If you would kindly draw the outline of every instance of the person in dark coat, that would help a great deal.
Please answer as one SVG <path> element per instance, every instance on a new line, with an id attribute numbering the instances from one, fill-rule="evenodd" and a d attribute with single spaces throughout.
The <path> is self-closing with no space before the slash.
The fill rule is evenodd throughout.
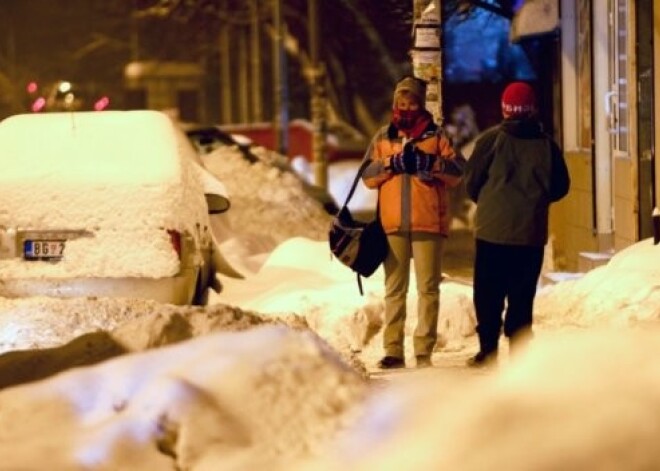
<path id="1" fill-rule="evenodd" d="M 511 351 L 525 344 L 532 336 L 533 305 L 544 256 L 544 247 L 548 240 L 549 207 L 568 193 L 570 185 L 568 170 L 559 147 L 553 139 L 544 133 L 537 117 L 535 93 L 530 84 L 515 82 L 508 85 L 503 93 L 501 102 L 503 121 L 483 134 L 477 141 L 473 152 L 466 165 L 465 182 L 468 195 L 477 205 L 475 220 L 474 302 L 480 348 L 478 353 L 467 361 L 469 366 L 478 367 L 493 365 L 496 360 L 502 326 Z"/>

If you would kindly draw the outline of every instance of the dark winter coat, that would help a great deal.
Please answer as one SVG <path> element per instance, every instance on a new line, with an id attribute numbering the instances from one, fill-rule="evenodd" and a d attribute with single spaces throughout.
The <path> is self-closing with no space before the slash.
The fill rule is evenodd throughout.
<path id="1" fill-rule="evenodd" d="M 404 134 L 392 125 L 384 127 L 376 133 L 368 149 L 366 158 L 370 159 L 371 163 L 363 174 L 363 181 L 368 188 L 379 189 L 379 205 L 381 222 L 386 233 L 419 231 L 448 235 L 450 221 L 448 188 L 458 185 L 461 181 L 465 159 L 455 152 L 443 130 L 432 122 L 418 138 L 407 140 Z M 401 152 L 407 141 L 424 153 L 436 155 L 438 158 L 431 171 L 424 174 L 395 174 L 390 169 L 391 157 Z"/>
<path id="2" fill-rule="evenodd" d="M 563 198 L 569 190 L 570 182 L 568 171 L 560 149 L 550 137 L 543 133 L 539 122 L 531 119 L 523 120 L 508 119 L 488 130 L 477 140 L 474 150 L 466 165 L 465 182 L 468 195 L 477 205 L 475 227 L 475 237 L 489 242 L 510 245 L 543 246 L 548 242 L 549 204 Z"/>

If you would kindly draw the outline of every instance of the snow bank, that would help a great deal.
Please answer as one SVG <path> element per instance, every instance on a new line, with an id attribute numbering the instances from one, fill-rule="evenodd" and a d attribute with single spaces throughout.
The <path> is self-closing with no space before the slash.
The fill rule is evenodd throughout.
<path id="1" fill-rule="evenodd" d="M 384 318 L 384 275 L 382 266 L 370 278 L 363 278 L 364 296 L 360 296 L 355 273 L 332 257 L 326 242 L 294 237 L 277 246 L 270 254 L 258 272 L 243 281 L 225 280 L 225 291 L 217 295 L 211 294 L 210 303 L 220 301 L 268 316 L 295 313 L 304 316 L 308 325 L 340 352 L 360 352 L 373 341 L 380 347 L 381 339 L 375 336 L 380 333 Z M 438 328 L 439 338 L 437 349 L 462 349 L 465 338 L 474 333 L 474 313 L 471 298 L 471 286 L 445 281 L 441 286 L 441 304 Z M 417 319 L 417 298 L 414 268 L 411 268 L 406 335 L 411 338 Z"/>
<path id="2" fill-rule="evenodd" d="M 366 393 L 366 383 L 312 334 L 275 326 L 252 329 L 246 332 L 213 334 L 173 346 L 111 360 L 96 367 L 70 371 L 45 381 L 0 391 L 0 452 L 6 469 L 42 469 L 46 453 L 50 469 L 181 469 L 210 470 L 277 469 L 281 464 L 315 454 L 318 443 L 324 443 L 350 422 L 353 405 L 360 402 Z M 43 433 L 43 423 L 48 423 L 48 433 Z"/>
<path id="3" fill-rule="evenodd" d="M 657 452 L 657 441 L 660 434 L 660 366 L 658 362 L 660 325 L 651 330 L 608 330 L 554 333 L 537 339 L 527 353 L 496 374 L 485 374 L 448 385 L 443 374 L 420 376 L 396 383 L 369 400 L 364 416 L 357 426 L 328 448 L 326 461 L 300 468 L 307 471 L 433 469 L 472 471 L 487 469 L 504 469 L 515 471 L 538 469 L 622 469 L 639 471 L 660 468 L 660 456 Z"/>
<path id="4" fill-rule="evenodd" d="M 660 266 L 653 261 L 660 260 L 660 245 L 653 245 L 653 239 L 647 239 L 630 246 L 614 255 L 608 264 L 597 268 L 587 273 L 581 279 L 562 282 L 542 289 L 537 296 L 535 306 L 535 315 L 541 322 L 553 325 L 565 325 L 572 324 L 585 326 L 598 325 L 628 325 L 636 322 L 660 319 Z"/>
<path id="5" fill-rule="evenodd" d="M 310 197 L 304 190 L 302 180 L 292 171 L 287 170 L 283 162 L 277 163 L 277 154 L 257 146 L 253 151 L 261 160 L 253 164 L 244 159 L 238 150 L 220 149 L 202 156 L 205 167 L 224 182 L 231 197 L 232 208 L 226 213 L 214 218 L 214 230 L 229 261 L 243 273 L 253 273 L 257 271 L 265 257 L 257 258 L 260 254 L 267 254 L 284 241 L 292 237 L 300 236 L 315 240 L 326 240 L 332 218 L 324 210 L 322 204 Z M 252 257 L 252 261 L 246 261 L 247 257 Z"/>
<path id="6" fill-rule="evenodd" d="M 120 355 L 159 347 L 220 331 L 241 331 L 265 324 L 277 323 L 299 329 L 307 329 L 307 324 L 303 318 L 294 314 L 273 318 L 269 318 L 231 306 L 218 304 L 202 309 L 197 307 L 169 305 L 138 299 L 96 298 L 74 298 L 68 299 L 48 298 L 0 299 L 0 388 L 44 378 L 73 367 L 93 364 Z"/>

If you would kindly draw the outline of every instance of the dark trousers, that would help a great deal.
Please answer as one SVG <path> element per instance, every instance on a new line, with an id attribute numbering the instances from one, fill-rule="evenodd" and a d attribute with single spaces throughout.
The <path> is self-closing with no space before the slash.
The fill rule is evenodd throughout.
<path id="1" fill-rule="evenodd" d="M 474 272 L 474 287 L 473 298 L 477 320 L 477 329 L 482 353 L 489 353 L 497 350 L 502 324 L 504 325 L 504 334 L 511 339 L 530 335 L 533 318 L 533 303 L 543 261 L 544 247 L 505 245 L 492 243 L 477 239 L 476 246 Z M 506 310 L 503 323 L 502 318 L 506 302 Z"/>

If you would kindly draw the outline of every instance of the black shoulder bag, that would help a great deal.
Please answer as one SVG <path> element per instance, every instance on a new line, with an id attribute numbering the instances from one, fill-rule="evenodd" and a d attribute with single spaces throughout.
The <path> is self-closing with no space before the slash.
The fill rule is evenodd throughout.
<path id="1" fill-rule="evenodd" d="M 345 265 L 353 270 L 357 275 L 357 280 L 360 294 L 363 295 L 361 276 L 368 277 L 372 275 L 384 260 L 388 251 L 388 245 L 386 235 L 381 224 L 379 214 L 379 200 L 376 210 L 376 218 L 370 222 L 355 221 L 348 208 L 348 204 L 354 193 L 363 172 L 370 163 L 370 159 L 365 159 L 362 163 L 344 203 L 337 214 L 333 219 L 329 233 L 329 244 L 332 254 Z"/>

